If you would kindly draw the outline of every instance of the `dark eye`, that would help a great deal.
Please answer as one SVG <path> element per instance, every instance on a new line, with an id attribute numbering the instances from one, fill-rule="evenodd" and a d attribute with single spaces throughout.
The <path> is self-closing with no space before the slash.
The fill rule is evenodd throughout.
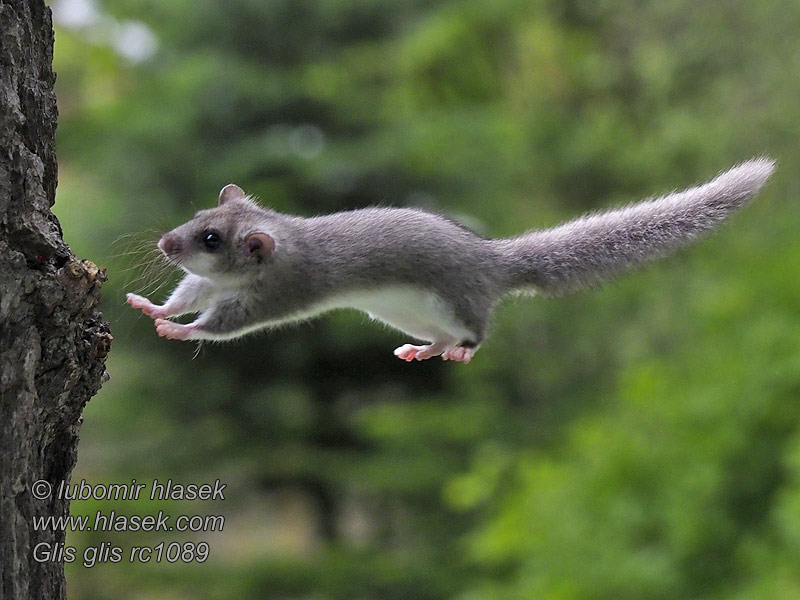
<path id="1" fill-rule="evenodd" d="M 206 249 L 211 250 L 215 250 L 220 246 L 222 241 L 220 235 L 216 232 L 212 230 L 205 230 L 201 235 L 201 240 Z"/>

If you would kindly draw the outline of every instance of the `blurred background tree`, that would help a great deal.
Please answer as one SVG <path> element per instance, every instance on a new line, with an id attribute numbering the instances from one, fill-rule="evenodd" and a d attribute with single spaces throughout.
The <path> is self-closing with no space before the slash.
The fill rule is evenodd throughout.
<path id="1" fill-rule="evenodd" d="M 533 598 L 800 598 L 800 438 L 798 434 L 800 242 L 796 232 L 800 120 L 800 4 L 786 0 L 736 3 L 678 0 L 611 3 L 540 0 L 292 0 L 254 1 L 55 0 L 60 182 L 55 209 L 75 252 L 109 268 L 104 304 L 115 335 L 109 382 L 87 408 L 76 479 L 103 482 L 168 478 L 191 483 L 220 478 L 230 486 L 217 511 L 227 516 L 225 532 L 206 535 L 212 554 L 204 565 L 72 565 L 67 572 L 73 598 L 309 598 L 432 599 Z M 759 200 L 718 235 L 679 255 L 602 289 L 559 301 L 509 301 L 499 313 L 490 340 L 470 366 L 431 361 L 405 365 L 390 353 L 405 338 L 346 311 L 304 325 L 201 349 L 156 338 L 151 322 L 123 306 L 126 290 L 164 296 L 175 277 L 158 276 L 158 260 L 139 251 L 198 209 L 214 205 L 217 190 L 232 180 L 278 211 L 308 215 L 375 204 L 419 206 L 449 214 L 488 236 L 507 235 L 704 180 L 734 163 L 764 152 L 779 159 L 779 174 Z M 70 535 L 73 544 L 159 542 L 162 537 L 94 532 Z M 92 514 L 99 506 L 142 515 L 157 505 L 73 502 L 73 513 Z M 206 512 L 195 502 L 180 509 Z"/>

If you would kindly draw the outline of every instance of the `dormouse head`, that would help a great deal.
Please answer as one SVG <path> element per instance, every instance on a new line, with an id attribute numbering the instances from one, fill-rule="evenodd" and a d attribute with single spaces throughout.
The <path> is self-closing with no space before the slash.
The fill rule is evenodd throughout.
<path id="1" fill-rule="evenodd" d="M 157 245 L 169 260 L 188 272 L 214 279 L 238 280 L 259 269 L 272 260 L 276 247 L 275 239 L 269 230 L 275 214 L 259 206 L 236 185 L 228 184 L 219 193 L 218 207 L 197 212 L 192 220 L 163 235 Z"/>

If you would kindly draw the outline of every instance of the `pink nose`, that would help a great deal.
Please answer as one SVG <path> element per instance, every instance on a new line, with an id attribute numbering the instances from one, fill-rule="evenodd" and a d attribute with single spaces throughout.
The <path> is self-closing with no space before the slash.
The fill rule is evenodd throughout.
<path id="1" fill-rule="evenodd" d="M 170 256 L 180 252 L 180 244 L 178 239 L 174 236 L 170 234 L 165 234 L 158 243 L 158 246 L 165 255 Z"/>

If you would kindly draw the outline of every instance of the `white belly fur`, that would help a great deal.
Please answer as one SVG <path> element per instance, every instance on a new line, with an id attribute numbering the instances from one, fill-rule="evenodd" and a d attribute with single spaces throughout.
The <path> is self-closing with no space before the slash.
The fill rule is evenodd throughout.
<path id="1" fill-rule="evenodd" d="M 370 317 L 385 323 L 420 340 L 430 342 L 445 342 L 454 344 L 467 339 L 474 338 L 474 334 L 458 321 L 446 303 L 435 293 L 418 288 L 407 286 L 396 286 L 377 290 L 354 292 L 337 298 L 334 303 L 336 307 L 350 307 L 366 312 Z"/>

